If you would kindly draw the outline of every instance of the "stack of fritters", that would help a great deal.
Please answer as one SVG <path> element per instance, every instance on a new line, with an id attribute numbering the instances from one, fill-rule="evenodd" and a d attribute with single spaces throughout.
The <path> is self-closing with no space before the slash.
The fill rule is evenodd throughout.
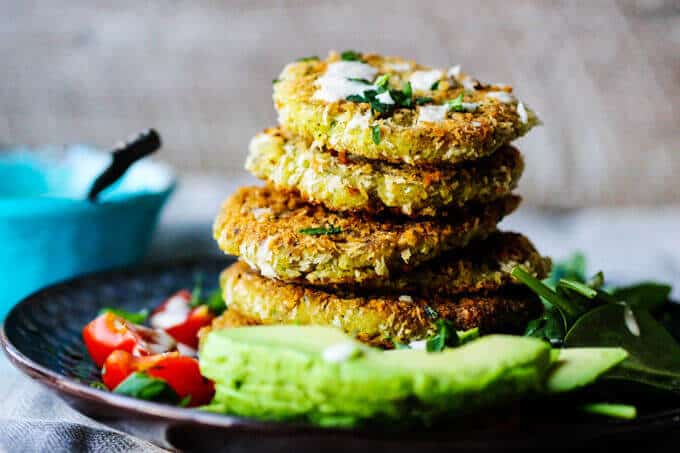
<path id="1" fill-rule="evenodd" d="M 252 140 L 245 168 L 268 183 L 265 187 L 240 188 L 224 205 L 214 224 L 215 239 L 226 253 L 239 256 L 241 260 L 223 272 L 221 283 L 229 310 L 212 327 L 221 328 L 264 323 L 326 324 L 338 327 L 368 343 L 387 347 L 432 336 L 440 319 L 449 320 L 459 330 L 479 327 L 482 332 L 518 332 L 543 309 L 539 300 L 511 279 L 510 270 L 519 264 L 541 279 L 549 271 L 549 260 L 540 256 L 529 241 L 519 234 L 498 232 L 497 223 L 517 208 L 520 198 L 512 194 L 524 168 L 520 152 L 507 144 L 539 123 L 534 113 L 512 95 L 510 87 L 486 85 L 463 74 L 457 66 L 447 71 L 428 68 L 400 59 L 346 52 L 341 55 L 332 52 L 326 60 L 304 59 L 287 65 L 274 85 L 274 99 L 281 127 L 263 131 Z"/>

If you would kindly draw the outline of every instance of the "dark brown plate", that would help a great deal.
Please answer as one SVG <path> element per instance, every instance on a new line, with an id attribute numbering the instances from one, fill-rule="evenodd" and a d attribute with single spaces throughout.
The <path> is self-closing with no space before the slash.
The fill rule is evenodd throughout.
<path id="1" fill-rule="evenodd" d="M 192 287 L 197 274 L 201 274 L 208 289 L 217 282 L 218 273 L 231 261 L 207 259 L 187 263 L 169 264 L 89 275 L 50 287 L 30 296 L 14 307 L 5 321 L 0 339 L 10 361 L 22 371 L 55 391 L 74 408 L 95 419 L 163 446 L 189 450 L 234 451 L 338 451 L 350 449 L 388 448 L 392 451 L 440 451 L 444 449 L 481 447 L 490 450 L 505 450 L 535 446 L 553 449 L 563 447 L 587 446 L 642 445 L 648 452 L 653 444 L 677 442 L 678 437 L 667 437 L 680 426 L 680 405 L 675 400 L 665 398 L 642 406 L 638 419 L 626 422 L 586 417 L 564 412 L 543 402 L 525 402 L 474 417 L 465 417 L 434 429 L 395 430 L 386 428 L 365 430 L 331 430 L 302 425 L 262 422 L 137 400 L 96 389 L 90 384 L 99 380 L 99 371 L 88 357 L 80 335 L 82 328 L 106 305 L 133 311 L 153 307 L 178 289 Z"/>

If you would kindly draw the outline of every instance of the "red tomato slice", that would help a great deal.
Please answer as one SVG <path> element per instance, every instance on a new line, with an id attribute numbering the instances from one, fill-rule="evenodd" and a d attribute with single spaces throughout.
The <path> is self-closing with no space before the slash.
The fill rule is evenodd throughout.
<path id="1" fill-rule="evenodd" d="M 102 371 L 102 378 L 104 383 L 109 389 L 113 390 L 133 372 L 142 371 L 153 377 L 164 380 L 178 394 L 181 399 L 190 396 L 189 406 L 196 406 L 209 403 L 214 395 L 214 383 L 201 376 L 198 361 L 193 358 L 181 356 L 177 352 L 141 357 L 136 357 L 125 351 L 120 350 L 112 353 L 107 359 Z"/>
<path id="2" fill-rule="evenodd" d="M 155 328 L 164 330 L 178 342 L 186 345 L 194 349 L 198 348 L 198 331 L 204 327 L 210 325 L 215 316 L 205 304 L 191 309 L 191 294 L 186 290 L 181 290 L 166 300 L 154 311 L 150 321 L 151 325 Z"/>
<path id="3" fill-rule="evenodd" d="M 163 332 L 130 323 L 124 319 L 112 313 L 103 313 L 84 327 L 82 334 L 86 347 L 92 359 L 98 366 L 102 366 L 110 354 L 116 350 L 122 350 L 140 356 L 164 352 L 174 348 L 174 341 Z"/>

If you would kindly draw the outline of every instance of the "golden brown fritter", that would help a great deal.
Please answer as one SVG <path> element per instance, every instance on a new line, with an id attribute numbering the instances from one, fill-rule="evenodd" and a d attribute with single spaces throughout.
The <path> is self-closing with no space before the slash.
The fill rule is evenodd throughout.
<path id="1" fill-rule="evenodd" d="M 528 321 L 538 316 L 543 308 L 540 301 L 531 293 L 522 287 L 510 285 L 492 293 L 453 296 L 447 297 L 435 296 L 424 298 L 413 295 L 371 295 L 336 292 L 264 278 L 249 268 L 245 263 L 237 262 L 222 273 L 221 280 L 224 299 L 227 305 L 245 320 L 268 324 L 278 323 L 332 325 L 370 344 L 389 347 L 393 342 L 407 343 L 425 338 L 436 333 L 436 319 L 450 320 L 458 331 L 478 327 L 484 333 L 498 332 L 509 333 L 521 332 Z M 215 328 L 234 325 L 232 313 L 226 321 L 221 320 L 214 323 Z"/>
<path id="2" fill-rule="evenodd" d="M 378 290 L 382 292 L 416 294 L 424 296 L 441 295 L 454 295 L 466 293 L 493 292 L 516 282 L 510 274 L 514 266 L 521 265 L 536 278 L 542 279 L 547 277 L 551 264 L 550 259 L 541 256 L 530 241 L 521 234 L 509 232 L 496 232 L 483 240 L 475 241 L 464 248 L 446 253 L 434 260 L 426 263 L 411 271 L 382 280 L 366 281 L 361 284 L 362 289 Z M 335 290 L 346 290 L 353 285 L 336 285 Z"/>
<path id="3" fill-rule="evenodd" d="M 342 61 L 340 55 L 332 51 L 326 60 L 308 59 L 291 63 L 285 67 L 274 86 L 274 103 L 279 115 L 279 123 L 293 133 L 316 141 L 329 148 L 372 159 L 411 163 L 453 163 L 487 156 L 500 147 L 523 135 L 540 122 L 535 113 L 512 95 L 512 88 L 504 85 L 485 85 L 460 72 L 458 67 L 447 70 L 433 69 L 397 58 L 370 54 L 363 55 L 361 61 Z M 382 87 L 389 88 L 376 103 L 360 102 L 370 91 L 376 96 Z M 407 81 L 412 90 L 408 94 Z"/>
<path id="4" fill-rule="evenodd" d="M 266 187 L 248 187 L 240 189 L 225 202 L 214 224 L 214 236 L 222 250 L 228 254 L 237 255 L 267 277 L 290 281 L 304 281 L 315 284 L 359 283 L 369 279 L 387 278 L 392 274 L 407 271 L 450 250 L 465 246 L 472 240 L 484 238 L 496 230 L 497 223 L 506 215 L 515 210 L 519 202 L 519 197 L 509 196 L 481 206 L 452 210 L 442 219 L 407 219 L 387 216 L 373 217 L 357 214 L 346 214 L 330 211 L 323 207 L 308 204 L 297 194 Z"/>
<path id="5" fill-rule="evenodd" d="M 333 211 L 362 211 L 374 213 L 386 210 L 409 216 L 436 216 L 440 211 L 462 206 L 469 202 L 487 202 L 509 195 L 516 186 L 524 167 L 520 152 L 509 146 L 503 147 L 490 156 L 473 162 L 455 166 L 425 167 L 392 164 L 355 157 L 330 150 L 297 136 L 291 136 L 278 127 L 256 135 L 251 142 L 246 167 L 253 174 L 278 187 L 298 191 L 302 197 L 311 202 L 320 202 Z"/>

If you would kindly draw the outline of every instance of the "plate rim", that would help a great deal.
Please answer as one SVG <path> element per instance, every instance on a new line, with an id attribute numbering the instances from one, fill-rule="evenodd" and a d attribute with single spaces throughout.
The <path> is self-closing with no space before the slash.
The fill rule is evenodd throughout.
<path id="1" fill-rule="evenodd" d="M 102 404 L 134 415 L 140 418 L 151 417 L 159 421 L 176 424 L 195 424 L 212 428 L 227 428 L 231 430 L 256 430 L 262 434 L 320 434 L 326 436 L 349 435 L 359 438 L 382 438 L 394 432 L 376 430 L 329 428 L 300 423 L 280 421 L 266 421 L 225 414 L 213 413 L 192 408 L 183 408 L 155 402 L 141 400 L 95 388 L 70 377 L 58 373 L 40 364 L 26 356 L 10 341 L 6 330 L 7 322 L 24 307 L 39 302 L 41 297 L 48 293 L 97 278 L 114 279 L 124 275 L 133 275 L 141 273 L 155 273 L 167 269 L 199 266 L 203 263 L 216 262 L 232 262 L 236 257 L 228 256 L 222 257 L 210 255 L 201 257 L 160 262 L 154 262 L 133 266 L 128 266 L 88 273 L 47 286 L 29 295 L 13 306 L 0 326 L 0 346 L 11 364 L 26 376 L 55 391 L 57 396 L 63 399 L 64 395 L 98 404 Z M 590 435 L 611 435 L 620 432 L 643 431 L 665 421 L 680 425 L 680 407 L 642 416 L 632 420 L 608 420 L 605 424 L 590 425 Z M 400 431 L 406 441 L 408 437 L 418 437 L 413 431 Z M 447 441 L 436 437 L 429 440 L 436 443 Z"/>

